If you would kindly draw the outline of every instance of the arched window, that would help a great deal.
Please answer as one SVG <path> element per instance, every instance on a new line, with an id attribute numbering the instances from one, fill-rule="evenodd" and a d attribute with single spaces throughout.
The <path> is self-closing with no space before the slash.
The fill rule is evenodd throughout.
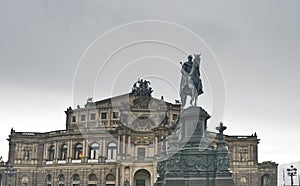
<path id="1" fill-rule="evenodd" d="M 240 180 L 240 185 L 249 185 L 247 183 L 247 179 L 244 177 L 243 176 Z"/>
<path id="2" fill-rule="evenodd" d="M 52 175 L 51 177 L 51 175 L 47 175 L 45 180 L 46 186 L 51 186 Z"/>
<path id="3" fill-rule="evenodd" d="M 66 144 L 64 144 L 61 146 L 60 153 L 60 159 L 62 160 L 66 160 L 67 150 L 68 148 Z"/>
<path id="4" fill-rule="evenodd" d="M 116 143 L 112 142 L 113 143 L 109 143 L 107 147 L 107 160 L 110 161 L 114 161 L 116 160 L 117 152 L 117 147 Z"/>
<path id="5" fill-rule="evenodd" d="M 65 184 L 65 179 L 64 174 L 63 176 L 62 174 L 58 176 L 58 186 L 64 186 Z"/>
<path id="6" fill-rule="evenodd" d="M 265 186 L 270 186 L 271 184 L 271 176 L 268 174 L 264 174 L 262 177 L 262 184 L 260 185 Z"/>
<path id="7" fill-rule="evenodd" d="M 22 186 L 27 186 L 28 184 L 28 180 L 30 179 L 26 176 L 23 176 L 21 180 L 22 180 L 21 184 L 22 182 Z M 50 182 L 50 184 L 51 184 L 51 183 Z"/>
<path id="8" fill-rule="evenodd" d="M 137 171 L 134 174 L 134 185 L 150 185 L 151 183 L 151 175 L 149 171 L 144 169 L 141 169 Z"/>
<path id="9" fill-rule="evenodd" d="M 54 145 L 51 145 L 48 150 L 48 153 L 49 157 L 48 155 L 49 159 L 48 157 L 49 161 L 55 160 L 54 159 L 54 155 L 55 149 Z"/>
<path id="10" fill-rule="evenodd" d="M 106 186 L 115 186 L 115 176 L 112 174 L 108 174 L 106 177 Z"/>
<path id="11" fill-rule="evenodd" d="M 89 177 L 88 186 L 97 186 L 97 178 L 95 174 L 90 174 Z"/>
<path id="12" fill-rule="evenodd" d="M 83 150 L 82 146 L 83 148 L 82 144 L 78 143 L 80 144 L 76 144 L 74 150 L 74 159 L 81 159 L 82 157 L 82 148 Z"/>
<path id="13" fill-rule="evenodd" d="M 80 184 L 80 178 L 78 174 L 74 174 L 72 177 L 72 186 L 79 186 Z"/>
<path id="14" fill-rule="evenodd" d="M 93 143 L 90 145 L 89 158 L 90 159 L 98 159 L 99 157 L 99 144 L 97 143 Z"/>

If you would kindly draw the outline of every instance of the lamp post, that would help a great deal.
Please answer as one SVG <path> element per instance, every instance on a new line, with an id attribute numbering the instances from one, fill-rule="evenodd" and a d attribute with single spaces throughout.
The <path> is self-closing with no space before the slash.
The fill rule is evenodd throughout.
<path id="1" fill-rule="evenodd" d="M 297 169 L 292 166 L 294 165 L 291 165 L 290 168 L 287 168 L 287 175 L 291 177 L 291 186 L 293 186 L 293 176 L 296 176 L 297 174 Z"/>
<path id="2" fill-rule="evenodd" d="M 11 186 L 11 179 L 12 175 L 15 175 L 16 173 L 16 169 L 12 167 L 10 163 L 8 161 L 5 173 L 7 176 L 7 186 Z"/>

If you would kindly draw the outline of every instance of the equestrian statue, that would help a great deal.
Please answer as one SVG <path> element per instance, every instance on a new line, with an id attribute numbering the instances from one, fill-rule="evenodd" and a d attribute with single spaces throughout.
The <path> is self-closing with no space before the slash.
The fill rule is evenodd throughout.
<path id="1" fill-rule="evenodd" d="M 184 108 L 186 104 L 187 96 L 191 96 L 190 102 L 190 106 L 195 107 L 197 106 L 197 99 L 199 95 L 203 94 L 203 91 L 202 82 L 200 78 L 200 55 L 202 54 L 194 54 L 194 60 L 191 54 L 188 57 L 188 61 L 183 63 L 183 65 L 181 61 L 180 63 L 182 66 L 181 70 L 182 78 L 181 76 L 180 90 L 180 94 L 182 106 L 182 108 Z"/>

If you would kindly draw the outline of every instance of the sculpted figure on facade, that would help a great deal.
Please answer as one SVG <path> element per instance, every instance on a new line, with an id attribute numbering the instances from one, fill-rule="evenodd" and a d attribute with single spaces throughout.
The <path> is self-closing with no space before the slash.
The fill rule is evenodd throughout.
<path id="1" fill-rule="evenodd" d="M 148 86 L 151 84 L 149 81 L 141 79 L 140 79 L 135 83 L 134 84 L 132 89 L 132 93 L 137 97 L 138 96 L 146 96 L 151 97 L 151 95 L 153 91 L 151 87 Z"/>

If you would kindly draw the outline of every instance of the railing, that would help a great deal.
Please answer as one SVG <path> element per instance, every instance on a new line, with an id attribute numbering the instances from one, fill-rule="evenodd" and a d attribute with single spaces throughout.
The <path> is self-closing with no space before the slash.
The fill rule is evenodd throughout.
<path id="1" fill-rule="evenodd" d="M 53 161 L 46 161 L 46 165 L 52 165 L 53 163 Z"/>
<path id="2" fill-rule="evenodd" d="M 60 164 L 65 164 L 66 162 L 66 160 L 58 160 L 57 163 Z"/>
<path id="3" fill-rule="evenodd" d="M 116 162 L 118 160 L 112 159 L 106 159 L 105 163 L 106 162 Z"/>
<path id="4" fill-rule="evenodd" d="M 36 134 L 33 132 L 22 132 L 22 135 L 25 136 L 34 136 Z"/>
<path id="5" fill-rule="evenodd" d="M 88 159 L 88 163 L 98 163 L 99 162 L 98 159 Z"/>
<path id="6" fill-rule="evenodd" d="M 88 163 L 99 163 L 112 162 L 116 162 L 116 160 L 108 160 L 104 157 L 99 157 L 99 159 L 88 159 L 87 162 L 82 159 L 72 159 L 69 161 L 60 159 L 56 160 L 46 160 L 45 163 L 46 165 L 61 164 L 59 165 L 64 164 L 71 164 Z"/>
<path id="7" fill-rule="evenodd" d="M 71 163 L 82 163 L 82 160 L 80 159 L 78 160 L 71 160 Z"/>
<path id="8" fill-rule="evenodd" d="M 132 157 L 132 160 L 139 162 L 149 162 L 155 160 L 155 158 L 153 157 Z"/>
<path id="9" fill-rule="evenodd" d="M 89 163 L 113 163 L 119 161 L 126 161 L 126 160 L 138 162 L 152 162 L 156 160 L 156 158 L 154 157 L 142 157 L 124 156 L 118 156 L 117 159 L 107 159 L 103 157 L 104 158 L 96 159 L 88 159 L 87 162 L 82 159 L 73 159 L 69 162 L 65 160 L 57 160 L 53 161 L 48 160 L 44 163 L 47 165 L 60 164 L 72 164 Z"/>
<path id="10" fill-rule="evenodd" d="M 44 133 L 36 132 L 14 132 L 13 135 L 22 136 L 38 136 L 49 135 L 64 134 L 68 132 L 67 130 L 60 130 L 56 131 L 52 131 Z"/>

